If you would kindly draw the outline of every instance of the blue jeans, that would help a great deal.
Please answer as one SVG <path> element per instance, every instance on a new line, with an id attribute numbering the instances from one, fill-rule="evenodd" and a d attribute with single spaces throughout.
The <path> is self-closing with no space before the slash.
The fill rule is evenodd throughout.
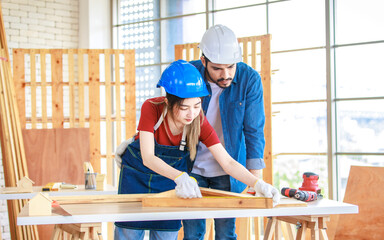
<path id="1" fill-rule="evenodd" d="M 235 218 L 228 218 L 224 219 L 214 219 L 215 229 L 215 240 L 236 240 L 237 236 L 235 232 Z M 184 240 L 203 240 L 205 235 L 206 227 L 206 223 L 205 219 L 198 219 L 196 220 L 183 220 L 184 236 Z M 230 177 L 227 175 L 215 177 L 205 177 L 191 173 L 190 172 L 190 176 L 193 176 L 197 181 L 200 187 L 203 187 L 228 191 L 230 191 Z"/>
<path id="2" fill-rule="evenodd" d="M 122 228 L 115 226 L 114 239 L 115 240 L 143 240 L 145 235 L 145 230 L 139 230 Z M 150 230 L 150 234 L 149 239 L 152 240 L 177 240 L 178 235 L 178 231 L 160 231 Z"/>

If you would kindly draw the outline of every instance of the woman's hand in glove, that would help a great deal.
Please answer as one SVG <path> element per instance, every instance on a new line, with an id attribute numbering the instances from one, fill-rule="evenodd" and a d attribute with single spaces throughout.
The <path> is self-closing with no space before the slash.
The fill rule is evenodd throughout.
<path id="1" fill-rule="evenodd" d="M 177 184 L 175 188 L 176 192 L 176 195 L 181 198 L 202 198 L 202 196 L 197 182 L 195 178 L 191 177 L 185 172 L 181 174 L 174 180 L 176 184 Z"/>
<path id="2" fill-rule="evenodd" d="M 269 184 L 264 182 L 263 180 L 259 179 L 256 183 L 253 188 L 254 188 L 256 192 L 256 196 L 262 196 L 268 198 L 273 198 L 273 202 L 275 206 L 276 205 L 279 203 L 280 199 L 280 194 L 278 190 L 276 188 Z"/>

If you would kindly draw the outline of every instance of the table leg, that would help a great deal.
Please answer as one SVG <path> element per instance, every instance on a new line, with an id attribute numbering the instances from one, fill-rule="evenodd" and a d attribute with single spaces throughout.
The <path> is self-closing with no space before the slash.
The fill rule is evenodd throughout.
<path id="1" fill-rule="evenodd" d="M 297 240 L 305 240 L 305 236 L 307 227 L 307 221 L 303 221 L 299 223 L 301 223 L 300 229 L 299 227 L 297 234 L 296 239 Z"/>
<path id="2" fill-rule="evenodd" d="M 103 240 L 102 233 L 98 231 L 97 234 L 97 236 L 99 240 Z"/>
<path id="3" fill-rule="evenodd" d="M 268 220 L 264 235 L 264 240 L 271 240 L 273 236 L 275 230 L 275 226 L 277 221 L 276 217 L 271 217 L 269 218 L 268 219 Z"/>
<path id="4" fill-rule="evenodd" d="M 278 220 L 280 223 L 282 227 L 282 235 L 283 235 L 285 240 L 294 240 L 296 237 L 296 232 L 295 225 L 290 223 Z"/>
<path id="5" fill-rule="evenodd" d="M 69 233 L 71 237 L 72 240 L 77 240 L 79 239 L 84 240 L 97 239 L 102 240 L 101 227 L 101 223 L 85 223 L 81 224 L 57 224 L 55 225 L 53 233 L 51 237 L 51 240 L 59 240 L 63 232 Z"/>
<path id="6" fill-rule="evenodd" d="M 296 236 L 296 240 L 305 240 L 306 229 L 310 229 L 311 231 L 311 240 L 328 240 L 326 229 L 327 227 L 325 222 L 330 220 L 330 216 L 317 215 L 319 216 L 281 216 L 277 217 L 277 220 L 293 224 L 296 224 L 298 227 L 297 235 Z"/>
<path id="7" fill-rule="evenodd" d="M 282 222 L 280 221 L 276 221 L 275 228 L 274 239 L 277 240 L 281 240 L 282 238 Z"/>
<path id="8" fill-rule="evenodd" d="M 54 227 L 53 234 L 52 232 L 51 240 L 59 240 L 60 236 L 60 235 L 62 232 L 62 231 L 58 225 L 56 224 Z"/>

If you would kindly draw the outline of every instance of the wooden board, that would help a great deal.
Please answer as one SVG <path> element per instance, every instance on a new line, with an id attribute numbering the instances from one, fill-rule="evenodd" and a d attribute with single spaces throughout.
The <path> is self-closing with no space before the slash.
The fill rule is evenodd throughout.
<path id="1" fill-rule="evenodd" d="M 384 233 L 384 205 L 382 202 L 384 198 L 384 191 L 382 191 L 382 187 L 384 184 L 384 167 L 374 167 L 352 166 L 350 171 L 345 194 L 344 202 L 359 205 L 359 213 L 350 215 L 340 215 L 336 230 L 335 239 L 341 240 L 346 239 L 365 239 L 376 240 L 383 239 Z"/>
<path id="2" fill-rule="evenodd" d="M 57 166 L 60 171 L 58 175 L 56 171 L 57 178 L 61 181 L 72 184 L 84 184 L 84 175 L 83 162 L 90 162 L 90 154 L 89 150 L 90 134 L 88 128 L 74 128 L 64 129 L 58 128 L 60 129 L 55 129 L 56 155 Z"/>
<path id="3" fill-rule="evenodd" d="M 35 185 L 42 186 L 46 185 L 49 182 L 65 182 L 73 184 L 84 184 L 83 162 L 89 161 L 89 130 L 85 128 L 76 128 L 71 129 L 23 129 L 23 135 L 27 161 L 29 172 L 29 178 L 35 182 Z"/>
<path id="4" fill-rule="evenodd" d="M 175 190 L 173 190 L 161 193 L 148 197 L 142 199 L 142 207 L 196 207 L 219 208 L 235 208 L 233 207 L 242 208 L 273 208 L 273 202 L 271 198 L 256 197 L 244 194 L 235 193 L 224 191 L 205 188 L 200 188 L 203 196 L 203 198 L 186 199 L 178 198 L 176 195 Z M 298 201 L 294 199 L 284 198 L 281 203 L 275 207 L 283 207 L 308 206 L 305 202 Z"/>

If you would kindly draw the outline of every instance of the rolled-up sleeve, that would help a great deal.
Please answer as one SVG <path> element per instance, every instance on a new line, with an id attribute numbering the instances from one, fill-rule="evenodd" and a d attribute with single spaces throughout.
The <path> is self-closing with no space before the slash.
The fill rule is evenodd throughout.
<path id="1" fill-rule="evenodd" d="M 266 167 L 265 164 L 264 160 L 261 158 L 255 158 L 257 159 L 253 158 L 255 159 L 247 159 L 246 162 L 246 168 L 249 169 L 262 169 Z"/>

